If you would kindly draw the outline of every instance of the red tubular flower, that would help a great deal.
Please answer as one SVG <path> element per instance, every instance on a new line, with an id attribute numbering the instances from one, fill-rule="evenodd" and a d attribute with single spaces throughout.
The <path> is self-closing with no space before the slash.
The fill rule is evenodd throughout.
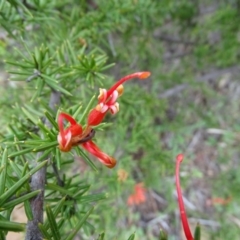
<path id="1" fill-rule="evenodd" d="M 119 104 L 116 102 L 118 97 L 123 93 L 123 88 L 122 84 L 127 81 L 134 78 L 144 79 L 150 76 L 150 72 L 137 72 L 126 76 L 122 78 L 117 82 L 108 90 L 104 89 L 100 89 L 100 93 L 98 97 L 98 104 L 94 109 L 93 108 L 89 114 L 87 124 L 88 122 L 88 126 L 95 126 L 101 123 L 103 120 L 108 110 L 110 110 L 111 114 L 116 114 L 119 110 Z"/>
<path id="2" fill-rule="evenodd" d="M 185 235 L 187 240 L 194 240 L 193 236 L 192 235 L 189 227 L 188 220 L 186 214 L 183 200 L 180 183 L 179 174 L 180 164 L 183 160 L 184 157 L 183 154 L 178 154 L 176 158 L 176 170 L 175 174 L 176 180 L 176 184 L 178 199 L 180 214 L 181 219 L 183 228 L 184 230 Z"/>
<path id="3" fill-rule="evenodd" d="M 83 132 L 83 129 L 81 125 L 77 123 L 75 119 L 74 119 L 69 115 L 65 113 L 60 113 L 58 117 L 59 133 L 57 139 L 58 139 L 59 147 L 60 150 L 66 152 L 70 151 L 73 146 L 82 145 L 84 149 L 85 149 L 90 153 L 98 158 L 101 163 L 102 163 L 109 168 L 113 168 L 116 164 L 116 160 L 112 157 L 109 156 L 101 151 L 91 140 L 94 134 L 93 130 L 88 128 L 88 134 L 85 134 L 85 129 Z M 64 120 L 68 121 L 71 125 L 65 129 L 64 128 Z"/>

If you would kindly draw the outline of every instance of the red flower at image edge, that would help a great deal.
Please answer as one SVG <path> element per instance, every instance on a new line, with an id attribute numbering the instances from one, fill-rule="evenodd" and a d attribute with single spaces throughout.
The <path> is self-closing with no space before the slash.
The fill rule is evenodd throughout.
<path id="1" fill-rule="evenodd" d="M 177 190 L 178 200 L 179 207 L 181 220 L 185 235 L 187 240 L 194 240 L 194 239 L 190 230 L 186 213 L 183 200 L 181 189 L 179 176 L 180 164 L 183 160 L 184 157 L 183 154 L 178 154 L 176 158 L 176 170 L 175 174 L 176 180 L 176 186 Z"/>
<path id="2" fill-rule="evenodd" d="M 139 183 L 135 185 L 134 189 L 134 193 L 129 196 L 127 202 L 127 203 L 129 206 L 138 205 L 146 201 L 146 189 L 144 187 L 143 183 Z"/>
<path id="3" fill-rule="evenodd" d="M 60 113 L 58 117 L 59 132 L 58 136 L 59 150 L 66 152 L 70 151 L 72 147 L 80 145 L 89 152 L 93 155 L 97 157 L 101 163 L 110 168 L 113 168 L 116 164 L 116 160 L 101 151 L 91 140 L 94 134 L 94 131 L 91 126 L 96 126 L 100 124 L 103 120 L 108 110 L 113 114 L 117 113 L 119 110 L 119 105 L 116 101 L 119 96 L 123 93 L 123 88 L 122 83 L 131 79 L 135 78 L 144 79 L 150 76 L 150 72 L 137 72 L 124 77 L 117 82 L 108 90 L 104 89 L 100 89 L 100 94 L 98 97 L 98 103 L 96 107 L 90 111 L 87 121 L 87 126 L 83 129 L 81 125 L 77 123 L 75 119 L 71 116 L 65 113 Z M 71 125 L 64 130 L 64 120 L 68 121 Z"/>

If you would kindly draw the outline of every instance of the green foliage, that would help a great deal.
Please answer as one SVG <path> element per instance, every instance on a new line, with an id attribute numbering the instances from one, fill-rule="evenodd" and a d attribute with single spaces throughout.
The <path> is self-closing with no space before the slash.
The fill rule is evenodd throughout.
<path id="1" fill-rule="evenodd" d="M 195 208 L 188 210 L 190 217 L 217 221 L 217 229 L 208 227 L 206 232 L 213 239 L 236 239 L 237 233 L 235 214 L 239 212 L 239 178 L 237 170 L 238 163 L 239 117 L 238 95 L 239 29 L 239 1 L 220 1 L 215 5 L 207 1 L 173 0 L 169 1 L 137 0 L 92 1 L 2 0 L 0 4 L 0 54 L 2 61 L 0 67 L 0 109 L 1 113 L 0 146 L 0 239 L 4 239 L 9 231 L 25 231 L 27 225 L 10 219 L 16 205 L 23 206 L 29 222 L 33 219 L 32 200 L 44 191 L 44 220 L 38 226 L 45 239 L 73 239 L 76 235 L 83 239 L 95 238 L 100 239 L 167 239 L 167 235 L 179 238 L 175 215 L 177 202 L 173 200 L 174 186 L 174 158 L 178 152 L 185 152 L 188 158 L 182 172 L 184 195 Z M 96 106 L 99 87 L 108 89 L 119 77 L 139 70 L 152 72 L 151 79 L 126 83 L 123 96 L 119 98 L 120 112 L 115 116 L 106 115 L 104 122 L 94 128 L 95 132 L 94 140 L 102 150 L 117 159 L 117 166 L 110 170 L 103 167 L 81 147 L 75 147 L 68 153 L 61 152 L 58 147 L 57 137 L 59 130 L 57 119 L 60 112 L 70 113 L 84 128 L 90 110 Z M 147 205 L 145 210 L 140 206 L 126 207 L 127 199 L 137 182 L 143 182 L 148 190 L 148 202 L 153 208 Z M 41 171 L 46 171 L 46 180 L 43 189 L 32 187 L 30 179 Z M 232 199 L 230 205 L 206 205 L 214 196 Z M 54 92 L 60 95 L 60 100 L 51 106 L 51 97 Z M 119 180 L 119 170 L 124 170 L 128 175 L 123 181 Z M 200 229 L 197 225 L 195 239 L 200 239 Z M 204 237 L 205 228 L 201 228 L 201 233 Z M 145 227 L 140 227 L 139 218 Z"/>

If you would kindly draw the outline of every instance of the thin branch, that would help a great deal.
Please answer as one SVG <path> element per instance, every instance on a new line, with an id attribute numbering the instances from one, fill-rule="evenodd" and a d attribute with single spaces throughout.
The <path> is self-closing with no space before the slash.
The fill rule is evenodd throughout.
<path id="1" fill-rule="evenodd" d="M 38 227 L 38 224 L 43 222 L 43 217 L 44 209 L 43 211 L 44 201 L 44 194 L 46 178 L 46 167 L 44 167 L 34 174 L 33 175 L 31 179 L 31 189 L 32 191 L 37 190 L 41 190 L 41 192 L 35 197 L 30 200 L 30 203 L 33 215 L 33 220 L 29 222 L 28 220 L 25 240 L 43 240 L 42 235 Z M 52 90 L 49 103 L 49 107 L 55 111 L 60 102 L 60 93 L 55 91 L 56 90 Z M 39 152 L 36 157 L 36 158 L 34 162 L 35 167 L 38 163 L 37 160 L 42 156 L 43 152 Z M 51 128 L 51 123 L 46 119 L 45 118 L 45 123 L 46 127 Z"/>
<path id="2" fill-rule="evenodd" d="M 55 162 L 53 162 L 52 165 L 54 173 L 57 179 L 57 184 L 62 187 L 64 187 L 64 182 L 61 178 L 58 170 Z"/>

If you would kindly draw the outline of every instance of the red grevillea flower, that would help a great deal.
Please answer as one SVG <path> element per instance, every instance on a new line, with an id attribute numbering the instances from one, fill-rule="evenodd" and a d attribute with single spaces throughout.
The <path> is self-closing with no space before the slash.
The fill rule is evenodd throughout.
<path id="1" fill-rule="evenodd" d="M 59 133 L 57 139 L 58 139 L 59 147 L 60 150 L 66 152 L 70 151 L 72 147 L 79 145 L 80 145 L 90 153 L 96 157 L 97 157 L 99 161 L 109 168 L 113 168 L 116 164 L 116 160 L 113 157 L 109 156 L 101 151 L 91 140 L 95 133 L 93 129 L 88 130 L 88 134 L 86 134 L 81 125 L 76 122 L 76 120 L 69 115 L 65 113 L 60 113 L 58 117 Z M 64 120 L 68 121 L 71 125 L 65 129 L 64 128 Z"/>
<path id="2" fill-rule="evenodd" d="M 123 87 L 122 85 L 124 82 L 134 78 L 144 79 L 150 76 L 150 72 L 137 72 L 124 77 L 117 82 L 108 90 L 104 89 L 100 89 L 100 94 L 98 97 L 98 103 L 96 107 L 90 111 L 87 121 L 87 126 L 83 129 L 81 125 L 76 122 L 71 116 L 65 113 L 60 113 L 58 119 L 59 130 L 58 139 L 59 145 L 59 149 L 66 152 L 70 151 L 72 147 L 80 145 L 89 152 L 93 155 L 97 157 L 103 164 L 112 169 L 116 164 L 116 160 L 101 151 L 91 140 L 95 132 L 92 128 L 92 126 L 96 126 L 100 124 L 103 120 L 108 110 L 113 114 L 117 113 L 119 110 L 119 105 L 116 101 L 119 96 L 123 93 Z M 71 125 L 64 130 L 64 120 L 68 121 Z"/>
<path id="3" fill-rule="evenodd" d="M 135 185 L 134 189 L 134 193 L 132 194 L 128 197 L 127 204 L 130 206 L 134 205 L 138 205 L 146 201 L 146 189 L 144 187 L 143 183 L 139 183 Z"/>
<path id="4" fill-rule="evenodd" d="M 104 89 L 100 89 L 100 93 L 98 97 L 98 102 L 97 106 L 93 109 L 91 111 L 88 117 L 88 121 L 87 122 L 88 126 L 95 126 L 101 123 L 109 109 L 112 115 L 113 114 L 117 113 L 119 110 L 119 104 L 116 102 L 118 97 L 122 95 L 124 89 L 123 88 L 122 84 L 127 81 L 134 78 L 144 79 L 150 76 L 150 72 L 137 72 L 126 76 L 122 78 L 117 82 L 108 90 Z"/>
<path id="5" fill-rule="evenodd" d="M 176 158 L 176 170 L 175 174 L 176 180 L 176 184 L 178 199 L 180 214 L 181 219 L 183 228 L 184 230 L 185 235 L 187 240 L 194 240 L 193 236 L 192 235 L 189 227 L 188 220 L 186 214 L 183 200 L 180 183 L 179 174 L 180 164 L 183 160 L 184 157 L 183 154 L 178 154 Z"/>

